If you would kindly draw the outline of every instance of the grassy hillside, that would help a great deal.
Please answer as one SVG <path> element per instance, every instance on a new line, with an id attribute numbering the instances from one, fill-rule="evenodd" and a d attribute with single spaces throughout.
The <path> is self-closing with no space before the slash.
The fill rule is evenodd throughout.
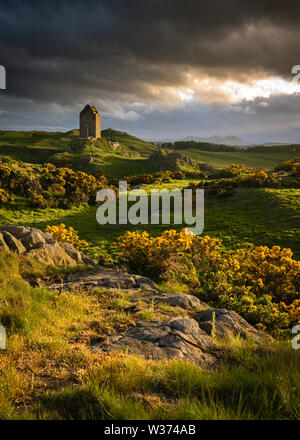
<path id="1" fill-rule="evenodd" d="M 42 163 L 46 161 L 54 154 L 66 150 L 68 144 L 72 136 L 70 133 L 27 132 L 5 131 L 0 131 L 0 157 L 9 157 L 15 160 L 37 163 Z"/>
<path id="2" fill-rule="evenodd" d="M 238 152 L 224 152 L 204 151 L 200 151 L 196 149 L 184 149 L 179 151 L 189 156 L 193 159 L 200 162 L 205 162 L 216 168 L 222 168 L 234 163 L 237 164 L 243 164 L 250 167 L 260 167 L 269 169 L 284 161 L 297 157 L 299 157 L 299 153 L 295 152 L 248 152 L 244 151 Z"/>
<path id="3" fill-rule="evenodd" d="M 51 161 L 58 164 L 71 166 L 75 169 L 80 169 L 91 171 L 102 169 L 105 174 L 118 178 L 128 175 L 150 173 L 156 170 L 155 164 L 147 159 L 150 153 L 160 148 L 127 133 L 111 129 L 102 130 L 102 140 L 96 141 L 95 148 L 90 147 L 81 152 L 71 153 L 66 152 L 70 142 L 80 134 L 76 129 L 65 133 L 57 132 L 42 132 L 34 131 L 30 132 L 0 131 L 0 157 L 7 157 L 16 160 L 34 163 L 43 163 Z M 283 161 L 299 156 L 298 152 L 277 152 L 275 147 L 268 151 L 257 151 L 253 152 L 239 151 L 202 151 L 196 148 L 175 149 L 177 152 L 181 152 L 195 161 L 207 163 L 213 167 L 220 168 L 227 166 L 233 163 L 256 167 L 271 168 Z M 112 139 L 120 143 L 120 147 L 116 151 L 110 148 L 107 139 Z M 82 162 L 82 156 L 94 156 L 93 163 Z"/>
<path id="4" fill-rule="evenodd" d="M 56 163 L 70 165 L 75 169 L 82 169 L 92 171 L 101 168 L 105 173 L 114 177 L 121 177 L 125 175 L 131 175 L 145 173 L 154 171 L 153 165 L 146 160 L 148 156 L 153 150 L 158 149 L 154 145 L 139 139 L 126 133 L 110 129 L 102 130 L 103 142 L 97 141 L 99 145 L 94 148 L 90 148 L 77 153 L 67 153 L 66 151 L 71 140 L 77 137 L 79 134 L 78 130 L 72 130 L 66 133 L 36 132 L 28 132 L 0 131 L 0 158 L 5 157 L 20 161 L 42 164 L 50 161 Z M 116 151 L 111 149 L 106 141 L 107 138 L 114 139 L 120 143 L 120 147 Z M 82 156 L 94 155 L 98 155 L 93 164 L 83 163 L 81 160 Z"/>
<path id="5" fill-rule="evenodd" d="M 234 197 L 226 199 L 210 199 L 206 202 L 204 234 L 222 238 L 226 247 L 244 246 L 248 241 L 257 245 L 264 244 L 270 246 L 277 244 L 284 247 L 290 247 L 294 252 L 296 257 L 300 257 L 300 245 L 297 233 L 299 226 L 299 189 L 242 188 Z M 90 143 L 81 151 L 65 153 L 69 143 L 78 136 L 78 131 L 74 130 L 66 133 L 24 132 L 0 132 L 0 158 L 6 156 L 20 161 L 36 163 L 66 159 L 69 166 L 89 172 L 99 168 L 107 175 L 119 178 L 132 175 L 154 172 L 156 164 L 147 159 L 149 153 L 158 147 L 123 132 L 110 129 L 102 131 L 103 137 L 94 143 Z M 25 224 L 43 229 L 49 224 L 57 224 L 62 222 L 77 229 L 81 237 L 97 248 L 105 247 L 127 229 L 146 230 L 155 235 L 160 234 L 165 227 L 159 225 L 133 226 L 99 226 L 95 220 L 96 206 L 77 206 L 65 209 L 53 208 L 33 208 L 28 199 L 18 196 L 14 200 L 0 207 L 0 223 Z M 182 153 L 197 161 L 203 161 L 219 168 L 233 163 L 270 168 L 282 161 L 294 157 L 296 153 L 276 153 L 226 152 L 204 151 L 184 149 Z M 183 188 L 189 185 L 190 180 L 179 180 L 164 184 L 160 187 L 170 188 L 175 187 Z M 117 151 L 110 148 L 108 138 L 120 142 L 120 147 Z M 82 158 L 90 156 L 96 157 L 93 163 L 85 163 Z M 128 157 L 132 153 L 135 157 Z"/>
<path id="6" fill-rule="evenodd" d="M 101 135 L 106 138 L 110 138 L 114 139 L 119 142 L 122 147 L 126 147 L 124 149 L 125 151 L 136 152 L 143 156 L 148 156 L 152 151 L 158 149 L 155 145 L 148 142 L 142 140 L 125 132 L 114 130 L 110 128 L 105 130 L 102 130 Z"/>

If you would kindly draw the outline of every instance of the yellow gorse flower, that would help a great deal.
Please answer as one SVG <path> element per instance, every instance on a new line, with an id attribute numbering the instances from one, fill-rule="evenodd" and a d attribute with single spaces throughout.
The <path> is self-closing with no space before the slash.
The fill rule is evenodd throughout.
<path id="1" fill-rule="evenodd" d="M 80 241 L 77 231 L 76 231 L 71 227 L 67 228 L 62 222 L 60 225 L 56 226 L 52 226 L 48 225 L 45 230 L 45 231 L 49 233 L 58 241 L 69 243 L 73 244 L 74 246 L 75 247 L 79 249 L 88 245 L 87 241 L 81 240 Z"/>

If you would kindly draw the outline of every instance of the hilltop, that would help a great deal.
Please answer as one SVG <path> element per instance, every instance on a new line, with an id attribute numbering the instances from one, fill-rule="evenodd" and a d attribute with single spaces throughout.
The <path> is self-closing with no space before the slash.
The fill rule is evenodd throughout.
<path id="1" fill-rule="evenodd" d="M 102 131 L 102 137 L 94 141 L 79 141 L 79 130 L 74 129 L 67 132 L 26 131 L 0 131 L 0 157 L 35 164 L 42 164 L 51 162 L 58 166 L 69 166 L 74 169 L 95 172 L 103 171 L 107 175 L 116 178 L 140 174 L 155 172 L 159 167 L 155 161 L 149 159 L 150 155 L 160 150 L 183 154 L 187 158 L 186 162 L 192 161 L 206 167 L 215 168 L 222 168 L 233 163 L 256 167 L 272 168 L 279 163 L 299 156 L 299 145 L 281 145 L 246 147 L 236 147 L 223 144 L 217 144 L 209 142 L 187 141 L 170 142 L 158 145 L 143 140 L 126 132 L 109 128 Z M 112 148 L 112 142 L 119 143 L 117 148 Z M 175 170 L 182 169 L 176 165 Z M 74 150 L 70 145 L 77 146 Z M 184 164 L 183 169 L 187 168 Z"/>

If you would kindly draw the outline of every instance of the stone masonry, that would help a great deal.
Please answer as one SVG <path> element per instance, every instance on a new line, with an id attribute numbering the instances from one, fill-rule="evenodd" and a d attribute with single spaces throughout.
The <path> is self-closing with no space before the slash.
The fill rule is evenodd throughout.
<path id="1" fill-rule="evenodd" d="M 87 138 L 96 139 L 101 137 L 101 118 L 99 113 L 95 107 L 90 105 L 86 105 L 80 113 L 80 138 Z"/>

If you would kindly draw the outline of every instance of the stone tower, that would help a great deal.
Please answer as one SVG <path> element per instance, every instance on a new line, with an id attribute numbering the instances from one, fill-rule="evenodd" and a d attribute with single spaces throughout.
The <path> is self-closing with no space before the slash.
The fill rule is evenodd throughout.
<path id="1" fill-rule="evenodd" d="M 86 105 L 80 113 L 80 138 L 89 138 L 96 139 L 101 137 L 101 119 L 100 115 L 97 110 L 94 106 Z"/>

